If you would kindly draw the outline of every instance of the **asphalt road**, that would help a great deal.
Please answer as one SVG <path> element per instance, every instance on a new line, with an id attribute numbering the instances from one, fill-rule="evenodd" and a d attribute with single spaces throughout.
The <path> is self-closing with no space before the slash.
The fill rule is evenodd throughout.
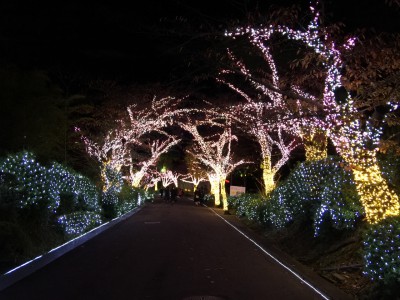
<path id="1" fill-rule="evenodd" d="M 171 299 L 175 300 L 192 299 L 279 299 L 323 299 L 323 297 L 278 263 L 255 244 L 250 241 L 222 219 L 221 211 L 193 205 L 193 201 L 181 199 L 173 205 L 158 201 L 146 205 L 137 213 L 78 247 L 41 269 L 4 290 L 0 292 L 0 299 L 30 299 L 51 300 L 73 299 Z M 330 299 L 342 299 L 341 291 L 331 290 L 339 294 L 327 295 Z M 235 216 L 227 216 L 227 220 L 236 220 Z M 325 283 L 317 281 L 316 285 Z"/>

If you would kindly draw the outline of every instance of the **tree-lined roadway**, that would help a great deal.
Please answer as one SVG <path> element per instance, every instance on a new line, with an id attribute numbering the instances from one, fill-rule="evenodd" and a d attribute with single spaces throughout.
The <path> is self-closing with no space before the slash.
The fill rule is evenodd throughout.
<path id="1" fill-rule="evenodd" d="M 316 276 L 308 272 L 309 282 L 323 292 L 320 294 L 279 264 L 254 243 L 246 238 L 220 217 L 241 227 L 239 220 L 234 216 L 221 216 L 222 210 L 196 206 L 188 199 L 180 199 L 174 204 L 167 204 L 160 200 L 145 205 L 140 211 L 66 254 L 38 271 L 0 292 L 0 299 L 74 299 L 198 299 L 322 299 L 326 296 L 331 299 L 347 299 L 347 295 Z M 287 265 L 295 264 L 286 260 Z M 253 241 L 258 238 L 254 234 Z"/>

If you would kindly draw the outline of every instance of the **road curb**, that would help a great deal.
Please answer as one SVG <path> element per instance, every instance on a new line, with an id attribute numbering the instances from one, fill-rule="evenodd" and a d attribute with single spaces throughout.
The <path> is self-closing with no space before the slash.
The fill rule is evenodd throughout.
<path id="1" fill-rule="evenodd" d="M 47 265 L 61 256 L 72 250 L 101 233 L 117 224 L 122 221 L 130 217 L 134 214 L 141 210 L 142 206 L 140 206 L 125 214 L 118 218 L 116 218 L 95 228 L 81 236 L 77 237 L 58 247 L 53 249 L 47 253 L 37 257 L 32 260 L 27 262 L 16 268 L 0 276 L 0 291 L 1 291 L 31 274 Z"/>

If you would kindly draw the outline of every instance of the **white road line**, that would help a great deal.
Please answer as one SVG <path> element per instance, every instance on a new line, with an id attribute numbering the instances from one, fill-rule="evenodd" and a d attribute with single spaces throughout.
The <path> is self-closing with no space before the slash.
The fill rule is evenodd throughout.
<path id="1" fill-rule="evenodd" d="M 296 277 L 303 283 L 305 284 L 313 290 L 318 294 L 324 299 L 329 300 L 329 298 L 310 283 L 304 279 L 297 273 L 283 263 L 266 250 L 260 245 L 231 223 L 221 216 L 211 208 L 205 205 L 203 206 L 205 206 L 211 210 L 212 212 L 229 225 L 242 235 L 256 246 L 263 252 L 271 258 L 280 265 L 291 273 Z"/>

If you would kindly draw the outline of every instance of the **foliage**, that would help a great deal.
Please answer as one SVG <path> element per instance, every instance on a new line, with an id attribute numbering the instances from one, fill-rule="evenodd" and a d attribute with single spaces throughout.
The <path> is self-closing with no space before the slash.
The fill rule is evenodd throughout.
<path id="1" fill-rule="evenodd" d="M 213 204 L 215 199 L 214 200 L 214 195 L 212 194 L 205 194 L 204 197 L 204 202 L 207 203 Z M 229 199 L 228 200 L 229 202 Z"/>
<path id="2" fill-rule="evenodd" d="M 54 190 L 51 174 L 48 174 L 47 169 L 38 163 L 34 155 L 28 152 L 21 152 L 15 155 L 9 156 L 0 163 L 0 172 L 14 176 L 15 176 L 15 190 L 26 196 L 21 198 L 18 204 L 20 208 L 30 205 L 34 205 L 41 201 L 52 199 L 51 203 L 49 203 L 49 209 L 55 211 L 59 204 L 59 197 Z"/>
<path id="3" fill-rule="evenodd" d="M 141 205 L 143 201 L 148 200 L 153 198 L 153 194 L 144 191 L 140 189 L 125 183 L 120 189 L 111 188 L 106 191 L 102 193 L 101 202 L 102 203 L 103 215 L 105 219 L 112 219 L 120 216 Z"/>
<path id="4" fill-rule="evenodd" d="M 267 203 L 266 198 L 261 196 L 257 194 L 253 194 L 243 193 L 245 194 L 240 194 L 236 196 L 232 196 L 228 197 L 229 206 L 236 209 L 236 213 L 240 216 L 245 216 L 250 220 L 255 221 L 261 223 L 263 212 Z"/>
<path id="5" fill-rule="evenodd" d="M 55 214 L 60 204 L 60 194 L 73 193 L 76 204 L 80 201 L 82 206 L 86 207 L 88 210 L 99 211 L 98 197 L 96 187 L 86 178 L 68 169 L 57 163 L 53 163 L 50 167 L 45 167 L 40 164 L 32 153 L 28 152 L 22 152 L 9 156 L 0 162 L 0 173 L 5 174 L 14 178 L 13 190 L 20 193 L 20 197 L 18 205 L 20 209 L 32 205 L 37 205 L 41 202 L 48 201 L 48 210 Z"/>
<path id="6" fill-rule="evenodd" d="M 358 196 L 350 172 L 343 169 L 341 163 L 338 159 L 330 157 L 319 161 L 301 163 L 294 169 L 285 182 L 281 183 L 266 199 L 258 195 L 245 194 L 229 198 L 231 207 L 235 208 L 239 216 L 245 216 L 249 219 L 260 222 L 267 226 L 272 226 L 279 229 L 284 227 L 295 220 L 311 221 L 314 227 L 315 236 L 321 233 L 323 229 L 333 228 L 340 230 L 353 228 L 357 220 L 359 220 L 362 214 L 362 207 L 359 202 Z"/>
<path id="7" fill-rule="evenodd" d="M 343 165 L 340 161 L 332 157 L 327 157 L 329 158 L 318 161 L 302 163 L 294 169 L 285 182 L 281 185 L 271 194 L 266 211 L 264 222 L 269 222 L 276 227 L 282 227 L 302 215 L 306 218 L 311 219 L 313 223 L 315 235 L 318 235 L 322 228 L 322 225 L 328 223 L 335 229 L 347 229 L 353 227 L 362 214 L 362 210 L 351 174 L 342 167 Z"/>
<path id="8" fill-rule="evenodd" d="M 388 182 L 388 184 L 398 193 L 396 194 L 400 194 L 400 156 L 390 151 L 385 154 L 380 154 L 379 159 L 380 168 L 384 177 Z"/>
<path id="9" fill-rule="evenodd" d="M 121 188 L 123 184 L 123 181 L 121 172 L 109 165 L 106 165 L 102 171 L 103 183 L 103 191 L 107 191 L 107 190 L 111 189 L 116 193 L 120 192 Z"/>
<path id="10" fill-rule="evenodd" d="M 100 204 L 99 190 L 89 179 L 57 163 L 53 163 L 48 166 L 41 165 L 32 153 L 22 152 L 0 160 L 0 262 L 0 270 L 6 270 L 11 266 L 24 260 L 43 253 L 65 241 L 73 237 L 81 234 L 99 225 L 106 219 L 117 217 L 140 205 L 144 200 L 149 199 L 152 195 L 126 185 L 122 185 L 122 179 L 120 174 L 112 186 L 103 193 Z"/>
<path id="11" fill-rule="evenodd" d="M 388 291 L 394 291 L 397 289 L 388 289 L 388 287 L 397 287 L 400 283 L 400 217 L 392 217 L 384 220 L 377 224 L 369 224 L 367 229 L 364 234 L 364 255 L 365 265 L 364 274 L 376 281 Z"/>
<path id="12" fill-rule="evenodd" d="M 113 189 L 109 189 L 101 194 L 101 203 L 104 217 L 107 219 L 112 219 L 118 216 L 118 192 Z"/>
<path id="13" fill-rule="evenodd" d="M 135 188 L 130 185 L 126 184 L 124 185 L 123 185 L 121 190 L 118 196 L 118 216 L 122 215 L 132 210 L 141 204 L 139 202 L 139 197 L 141 196 L 138 188 Z"/>
<path id="14" fill-rule="evenodd" d="M 70 237 L 78 236 L 89 230 L 98 226 L 102 223 L 101 215 L 97 213 L 86 211 L 87 212 L 79 211 L 68 214 L 59 216 L 57 219 L 57 223 L 61 226 L 65 234 Z"/>

